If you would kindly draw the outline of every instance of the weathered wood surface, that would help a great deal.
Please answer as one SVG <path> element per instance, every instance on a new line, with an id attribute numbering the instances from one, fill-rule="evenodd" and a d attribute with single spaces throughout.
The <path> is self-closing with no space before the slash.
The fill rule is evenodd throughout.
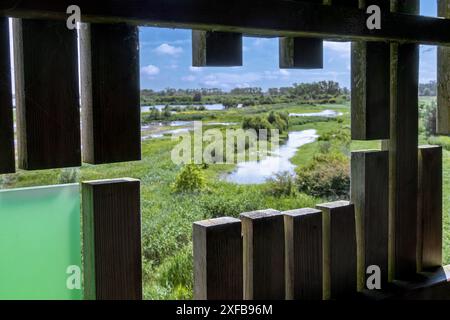
<path id="1" fill-rule="evenodd" d="M 244 300 L 281 300 L 285 299 L 285 254 L 284 231 L 284 219 L 282 214 L 277 210 L 264 210 L 241 214 L 243 238 L 244 288 Z"/>
<path id="2" fill-rule="evenodd" d="M 286 260 L 286 299 L 291 300 L 323 300 L 324 291 L 324 271 L 323 267 L 324 261 L 323 238 L 322 227 L 322 212 L 319 210 L 307 208 L 284 212 Z"/>
<path id="3" fill-rule="evenodd" d="M 192 56 L 193 60 L 192 65 L 198 67 L 223 67 L 242 66 L 243 62 L 242 34 L 229 32 L 192 31 Z"/>
<path id="4" fill-rule="evenodd" d="M 390 49 L 389 43 L 383 42 L 352 42 L 351 65 L 351 93 L 352 97 L 351 102 L 351 111 L 352 139 L 357 140 L 366 140 L 389 139 L 390 127 Z M 362 9 L 368 4 L 374 4 L 380 6 L 382 11 L 389 12 L 390 8 L 390 0 L 374 0 L 370 1 L 361 1 Z"/>
<path id="5" fill-rule="evenodd" d="M 80 33 L 81 92 L 83 125 L 82 129 L 83 151 L 83 161 L 88 163 L 97 164 L 141 160 L 140 85 L 139 56 L 139 36 L 137 27 L 120 24 L 113 25 L 105 24 L 83 24 Z"/>
<path id="6" fill-rule="evenodd" d="M 69 30 L 64 21 L 28 20 L 14 19 L 13 26 L 13 34 L 15 61 L 16 106 L 19 168 L 30 170 L 80 166 L 81 162 L 80 119 L 80 111 L 78 81 L 77 30 Z"/>
<path id="7" fill-rule="evenodd" d="M 239 0 L 223 1 L 219 0 L 106 0 L 101 2 L 88 0 L 42 0 L 38 2 L 34 0 L 23 0 L 13 2 L 0 3 L 0 14 L 15 17 L 25 17 L 67 19 L 66 8 L 71 5 L 78 5 L 82 10 L 82 20 L 86 22 L 126 22 L 131 24 L 148 25 L 163 27 L 178 27 L 199 30 L 236 32 L 246 34 L 273 36 L 339 38 L 349 40 L 381 40 L 415 42 L 434 44 L 450 44 L 450 21 L 428 17 L 416 17 L 399 13 L 382 12 L 383 27 L 379 31 L 368 30 L 366 26 L 367 15 L 365 11 L 354 8 L 334 6 L 320 6 L 310 3 L 275 0 L 260 1 L 256 0 L 243 1 Z"/>
<path id="8" fill-rule="evenodd" d="M 193 247 L 194 269 L 194 299 L 199 300 L 242 300 L 243 296 L 243 259 L 241 229 L 241 221 L 237 219 L 225 217 L 216 219 L 202 221 L 194 223 L 193 230 Z"/>
<path id="9" fill-rule="evenodd" d="M 366 276 L 367 267 L 374 265 L 379 266 L 381 273 L 381 282 L 382 288 L 388 283 L 388 263 L 389 221 L 388 210 L 389 206 L 388 189 L 389 161 L 388 152 L 382 151 L 360 151 L 352 153 L 351 164 L 351 202 L 354 203 L 356 215 L 357 242 L 358 256 L 358 290 L 363 290 L 366 286 L 367 274 Z"/>
<path id="10" fill-rule="evenodd" d="M 10 49 L 9 23 L 7 18 L 0 18 L 0 174 L 11 173 L 15 172 L 15 158 L 14 135 L 13 115 L 11 74 Z"/>
<path id="11" fill-rule="evenodd" d="M 450 47 L 438 47 L 437 85 L 437 133 L 445 135 L 450 135 Z M 450 17 L 450 0 L 438 0 L 438 16 L 449 19 Z"/>
<path id="12" fill-rule="evenodd" d="M 324 235 L 324 244 L 326 259 L 324 259 L 324 272 L 329 274 L 323 278 L 329 282 L 324 284 L 324 292 L 327 294 L 325 298 L 336 299 L 344 299 L 352 297 L 357 290 L 357 251 L 356 236 L 355 209 L 354 205 L 346 201 L 338 201 L 336 202 L 317 205 L 318 209 L 322 210 L 324 225 L 323 231 Z"/>
<path id="13" fill-rule="evenodd" d="M 419 46 L 415 44 L 403 44 L 391 43 L 391 135 L 390 140 L 383 142 L 383 149 L 388 150 L 390 159 L 389 163 L 390 171 L 389 181 L 390 215 L 390 233 L 392 238 L 390 250 L 390 279 L 408 279 L 416 274 L 417 262 L 417 201 L 413 201 L 417 196 L 418 156 L 418 92 Z M 397 1 L 393 9 L 410 14 L 417 14 L 419 9 L 419 1 L 413 0 L 411 1 Z"/>
<path id="14" fill-rule="evenodd" d="M 84 298 L 90 300 L 142 300 L 141 226 L 140 195 L 140 184 L 139 180 L 123 178 L 125 179 L 90 181 L 82 183 L 83 246 L 84 282 Z"/>
<path id="15" fill-rule="evenodd" d="M 442 266 L 442 238 L 443 234 L 442 213 L 442 197 L 443 193 L 442 186 L 442 147 L 438 146 L 421 146 L 419 149 L 419 182 L 418 205 L 418 237 L 419 241 L 418 250 L 418 270 L 426 270 Z"/>

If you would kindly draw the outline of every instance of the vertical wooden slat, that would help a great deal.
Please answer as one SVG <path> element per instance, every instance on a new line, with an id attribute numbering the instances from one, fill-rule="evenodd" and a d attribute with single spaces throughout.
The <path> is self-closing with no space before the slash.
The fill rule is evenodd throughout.
<path id="1" fill-rule="evenodd" d="M 346 201 L 337 201 L 337 202 L 321 204 L 316 207 L 322 211 L 326 221 L 328 219 L 327 228 L 322 231 L 328 234 L 323 237 L 329 242 L 323 246 L 328 249 L 329 263 L 324 267 L 329 274 L 329 283 L 324 285 L 328 287 L 329 295 L 331 299 L 339 299 L 348 298 L 355 295 L 357 288 L 357 257 L 356 236 L 355 213 L 354 205 Z"/>
<path id="2" fill-rule="evenodd" d="M 358 290 L 363 290 L 366 286 L 366 272 L 368 266 L 375 265 L 379 267 L 381 272 L 381 279 L 382 289 L 388 281 L 388 253 L 389 231 L 388 225 L 389 221 L 388 212 L 389 205 L 388 190 L 388 185 L 389 163 L 388 152 L 382 151 L 360 151 L 352 153 L 351 164 L 351 200 L 355 207 L 356 217 L 358 261 Z"/>
<path id="3" fill-rule="evenodd" d="M 444 135 L 450 135 L 450 47 L 438 47 L 438 54 L 437 61 L 438 61 L 437 74 L 437 133 Z M 445 18 L 450 19 L 450 0 L 438 0 L 438 16 Z"/>
<path id="4" fill-rule="evenodd" d="M 27 20 L 14 19 L 13 30 L 16 94 L 19 168 L 30 170 L 79 166 L 81 162 L 80 127 L 80 112 L 78 82 L 77 31 L 67 29 L 65 21 Z"/>
<path id="5" fill-rule="evenodd" d="M 284 212 L 286 260 L 286 299 L 295 300 L 322 300 L 324 295 L 323 280 L 323 265 L 324 259 L 323 252 L 322 214 L 320 210 L 307 208 L 305 209 L 293 210 Z"/>
<path id="6" fill-rule="evenodd" d="M 264 210 L 241 214 L 243 237 L 244 289 L 244 300 L 281 300 L 285 298 L 285 265 L 284 220 L 283 215 L 277 211 L 273 210 Z"/>
<path id="7" fill-rule="evenodd" d="M 0 20 L 0 174 L 12 173 L 15 172 L 15 159 L 14 136 L 13 117 L 12 94 L 11 76 L 10 47 L 9 24 L 8 18 L 1 17 Z"/>
<path id="8" fill-rule="evenodd" d="M 390 140 L 383 142 L 383 150 L 389 150 L 389 160 L 390 171 L 389 177 L 390 219 L 391 236 L 390 259 L 390 278 L 404 279 L 414 276 L 417 266 L 417 201 L 412 200 L 417 198 L 418 152 L 418 86 L 419 48 L 418 44 L 405 44 L 391 43 L 391 119 Z M 419 14 L 419 0 L 398 0 L 393 2 L 392 10 L 409 14 Z"/>
<path id="9" fill-rule="evenodd" d="M 139 36 L 137 27 L 123 24 L 82 24 L 80 32 L 80 39 L 81 83 L 83 123 L 83 161 L 88 163 L 97 164 L 141 160 L 140 100 L 139 44 Z"/>
<path id="10" fill-rule="evenodd" d="M 390 125 L 390 47 L 388 43 L 378 42 L 360 42 L 352 42 L 351 64 L 352 68 L 351 76 L 352 96 L 351 103 L 352 139 L 357 140 L 366 140 L 389 139 Z M 380 6 L 382 11 L 389 12 L 390 8 L 390 0 L 368 0 L 360 3 L 363 9 L 366 5 L 373 4 Z"/>
<path id="11" fill-rule="evenodd" d="M 192 50 L 193 66 L 202 67 L 223 67 L 242 66 L 243 60 L 242 34 L 238 33 L 224 32 L 196 31 L 192 31 Z"/>
<path id="12" fill-rule="evenodd" d="M 420 242 L 418 248 L 418 267 L 419 271 L 440 267 L 442 264 L 442 235 L 443 237 L 442 213 L 442 147 L 438 146 L 421 146 L 419 149 L 419 183 L 418 206 L 418 226 Z"/>
<path id="13" fill-rule="evenodd" d="M 193 247 L 194 269 L 194 299 L 199 300 L 242 300 L 243 296 L 243 261 L 241 227 L 241 220 L 225 217 L 216 219 L 202 221 L 194 223 L 193 230 Z"/>
<path id="14" fill-rule="evenodd" d="M 142 299 L 141 235 L 140 190 L 140 184 L 139 180 L 125 178 L 114 180 L 106 180 L 83 182 L 82 187 L 83 246 L 84 281 L 85 299 L 112 300 L 137 300 Z"/>

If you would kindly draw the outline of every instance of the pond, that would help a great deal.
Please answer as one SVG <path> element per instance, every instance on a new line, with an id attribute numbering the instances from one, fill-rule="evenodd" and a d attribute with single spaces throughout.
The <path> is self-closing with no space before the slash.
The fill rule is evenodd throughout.
<path id="1" fill-rule="evenodd" d="M 267 179 L 272 177 L 276 174 L 284 172 L 295 173 L 295 166 L 290 161 L 300 147 L 313 142 L 318 138 L 317 131 L 315 130 L 305 130 L 303 131 L 298 131 L 290 132 L 288 139 L 285 144 L 281 145 L 278 150 L 273 151 L 272 154 L 260 161 L 251 161 L 243 162 L 238 164 L 236 170 L 224 177 L 226 181 L 238 184 L 263 184 Z"/>
<path id="2" fill-rule="evenodd" d="M 325 110 L 320 112 L 314 113 L 292 113 L 288 115 L 291 117 L 321 117 L 332 118 L 340 116 L 344 115 L 343 114 L 339 112 L 332 110 Z"/>

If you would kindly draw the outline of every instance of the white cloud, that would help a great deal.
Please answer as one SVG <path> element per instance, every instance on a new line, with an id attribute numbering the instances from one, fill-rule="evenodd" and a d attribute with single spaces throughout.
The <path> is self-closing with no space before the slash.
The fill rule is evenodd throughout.
<path id="1" fill-rule="evenodd" d="M 183 51 L 184 50 L 180 47 L 178 47 L 172 46 L 166 43 L 164 43 L 162 44 L 153 50 L 158 54 L 163 55 L 177 56 L 180 55 Z"/>
<path id="2" fill-rule="evenodd" d="M 261 74 L 253 72 L 238 74 L 230 73 L 218 73 L 206 75 L 201 82 L 204 85 L 211 87 L 220 87 L 224 88 L 237 87 L 248 87 L 253 83 L 261 80 L 264 78 Z"/>
<path id="3" fill-rule="evenodd" d="M 156 75 L 160 73 L 160 69 L 156 66 L 152 65 L 150 65 L 143 67 L 141 70 L 142 74 L 147 75 L 145 76 L 151 77 Z"/>
<path id="4" fill-rule="evenodd" d="M 189 82 L 192 82 L 196 80 L 196 77 L 191 75 L 183 77 L 182 76 L 181 80 Z"/>
<path id="5" fill-rule="evenodd" d="M 324 42 L 324 48 L 333 51 L 342 57 L 350 57 L 351 47 L 351 43 L 349 42 Z"/>
<path id="6" fill-rule="evenodd" d="M 204 70 L 200 67 L 198 67 L 190 66 L 189 69 L 191 72 L 201 72 Z"/>

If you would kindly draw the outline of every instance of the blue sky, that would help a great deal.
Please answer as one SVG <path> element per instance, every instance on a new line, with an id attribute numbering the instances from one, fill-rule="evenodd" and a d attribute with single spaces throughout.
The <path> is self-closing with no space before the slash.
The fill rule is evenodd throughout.
<path id="1" fill-rule="evenodd" d="M 272 87 L 290 86 L 294 83 L 318 81 L 323 80 L 334 80 L 345 86 L 350 87 L 350 43 L 324 42 L 324 70 L 279 70 L 278 65 L 278 39 L 250 38 L 243 38 L 244 67 L 222 68 L 191 68 L 192 53 L 191 46 L 191 31 L 178 29 L 140 28 L 141 73 L 141 87 L 156 90 L 168 88 L 200 88 L 217 87 L 226 91 L 236 87 L 256 86 L 265 89 Z M 425 82 L 436 79 L 436 48 L 431 46 L 421 46 L 420 81 Z M 421 0 L 421 15 L 436 16 L 436 1 L 430 0 Z"/>

